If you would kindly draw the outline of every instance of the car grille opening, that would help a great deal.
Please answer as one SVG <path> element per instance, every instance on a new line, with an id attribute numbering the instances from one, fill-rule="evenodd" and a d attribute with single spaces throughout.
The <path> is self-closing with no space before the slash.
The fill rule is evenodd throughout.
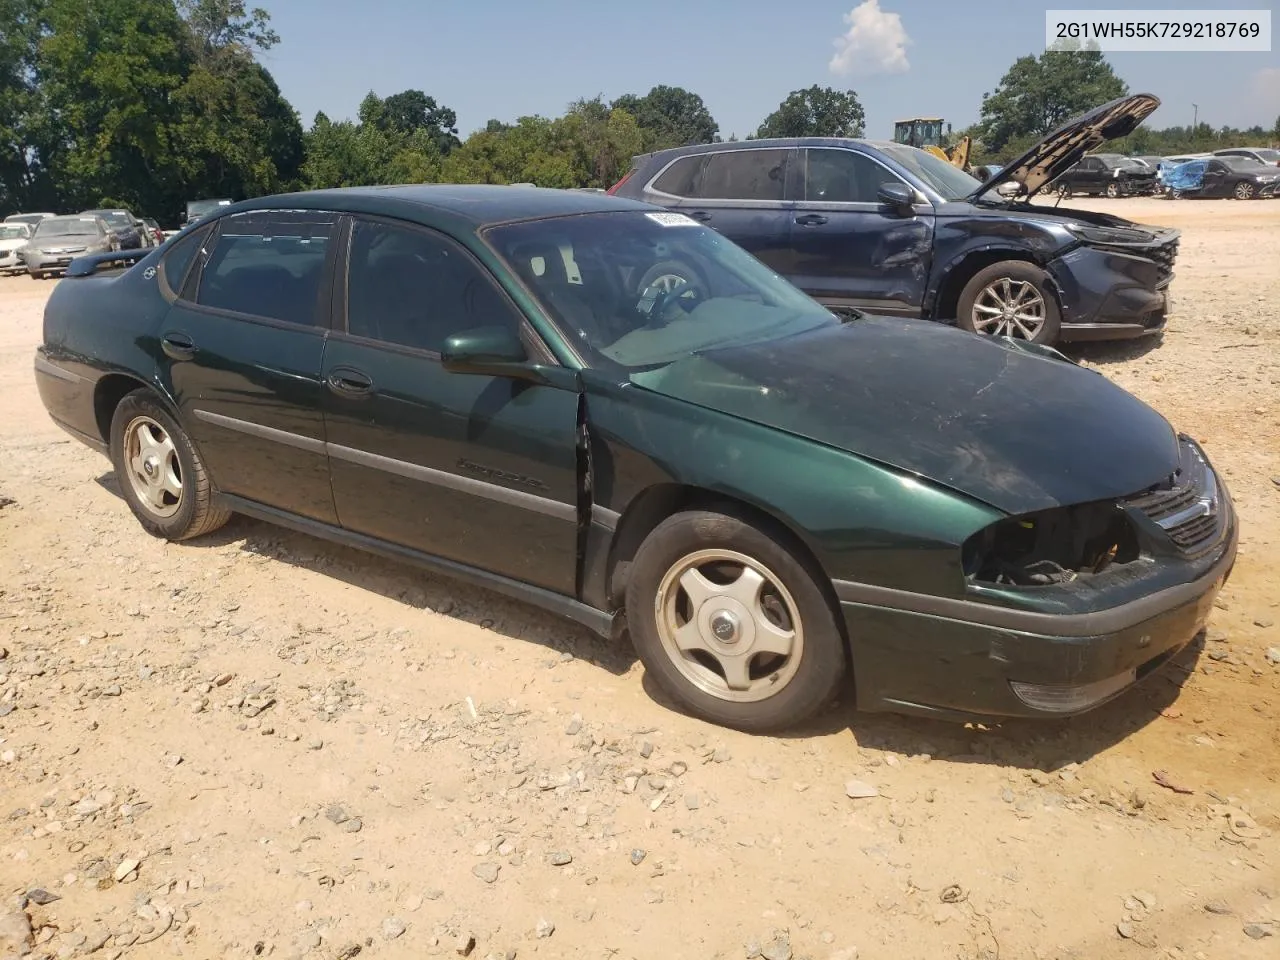
<path id="1" fill-rule="evenodd" d="M 1126 500 L 1125 505 L 1140 511 L 1162 528 L 1183 554 L 1189 558 L 1203 555 L 1217 546 L 1225 535 L 1226 524 L 1216 475 L 1196 446 L 1184 437 L 1180 442 L 1181 452 L 1179 469 L 1169 482 Z"/>
<path id="2" fill-rule="evenodd" d="M 1172 281 L 1174 270 L 1174 264 L 1177 256 L 1179 245 L 1179 238 L 1175 237 L 1154 248 L 1150 252 L 1150 256 L 1157 264 L 1159 271 L 1158 287 L 1166 286 Z"/>

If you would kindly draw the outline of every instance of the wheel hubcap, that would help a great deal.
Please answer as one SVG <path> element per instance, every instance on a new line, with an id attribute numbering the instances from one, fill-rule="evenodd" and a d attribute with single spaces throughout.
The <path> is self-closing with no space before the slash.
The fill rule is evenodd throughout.
<path id="1" fill-rule="evenodd" d="M 662 579 L 655 600 L 655 615 L 664 651 L 681 674 L 698 689 L 722 700 L 754 703 L 777 694 L 796 676 L 803 648 L 803 631 L 796 603 L 779 578 L 757 560 L 733 551 L 716 549 L 695 552 L 676 562 Z"/>
<path id="2" fill-rule="evenodd" d="M 1044 326 L 1046 315 L 1045 300 L 1031 283 L 1007 278 L 1001 278 L 987 285 L 975 300 L 971 316 L 973 329 L 977 332 L 993 335 L 1032 340 Z"/>
<path id="3" fill-rule="evenodd" d="M 126 427 L 124 451 L 128 478 L 135 495 L 148 511 L 161 518 L 172 516 L 181 506 L 183 489 L 181 467 L 173 440 L 161 424 L 148 417 L 138 417 Z"/>

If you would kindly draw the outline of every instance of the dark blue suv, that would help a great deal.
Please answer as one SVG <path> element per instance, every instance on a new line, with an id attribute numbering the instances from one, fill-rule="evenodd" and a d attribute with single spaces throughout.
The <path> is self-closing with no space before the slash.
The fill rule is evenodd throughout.
<path id="1" fill-rule="evenodd" d="M 825 305 L 872 313 L 953 321 L 964 329 L 1040 342 L 1137 337 L 1162 331 L 1169 309 L 1168 291 L 1180 236 L 1176 230 L 1139 225 L 1110 215 L 1028 203 L 1032 196 L 1076 163 L 1085 152 L 1131 131 L 1160 104 L 1157 98 L 1144 94 L 1114 100 L 1063 126 L 983 183 L 928 152 L 895 143 L 821 138 L 755 140 L 678 148 L 636 157 L 631 171 L 608 192 L 666 206 L 715 228 Z M 667 284 L 697 286 L 699 277 L 682 275 L 675 265 Z"/>

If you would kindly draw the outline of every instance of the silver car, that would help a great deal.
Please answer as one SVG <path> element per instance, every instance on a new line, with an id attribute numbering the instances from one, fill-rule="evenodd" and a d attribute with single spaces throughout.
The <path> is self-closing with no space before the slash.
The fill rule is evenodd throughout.
<path id="1" fill-rule="evenodd" d="M 63 272 L 74 258 L 91 254 L 111 252 L 119 249 L 119 240 L 101 217 L 78 215 L 45 218 L 37 226 L 31 240 L 22 251 L 28 273 L 36 280 L 49 274 Z"/>
<path id="2" fill-rule="evenodd" d="M 0 275 L 25 271 L 25 267 L 20 252 L 30 240 L 32 227 L 24 222 L 7 222 L 0 225 Z"/>

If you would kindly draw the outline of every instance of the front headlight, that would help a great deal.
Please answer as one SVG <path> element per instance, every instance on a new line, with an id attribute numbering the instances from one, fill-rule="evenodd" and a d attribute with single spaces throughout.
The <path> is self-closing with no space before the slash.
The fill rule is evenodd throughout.
<path id="1" fill-rule="evenodd" d="M 1067 228 L 1072 235 L 1086 243 L 1109 245 L 1138 244 L 1148 244 L 1154 242 L 1155 236 L 1151 232 L 1137 228 L 1104 227 L 1084 224 L 1070 224 Z"/>
<path id="2" fill-rule="evenodd" d="M 1003 519 L 977 532 L 966 540 L 962 548 L 962 563 L 965 576 L 970 582 L 997 585 L 1030 587 L 1064 583 L 1100 573 L 1113 564 L 1128 563 L 1138 558 L 1140 550 L 1136 532 L 1128 516 L 1119 504 L 1103 502 L 1056 508 Z"/>

